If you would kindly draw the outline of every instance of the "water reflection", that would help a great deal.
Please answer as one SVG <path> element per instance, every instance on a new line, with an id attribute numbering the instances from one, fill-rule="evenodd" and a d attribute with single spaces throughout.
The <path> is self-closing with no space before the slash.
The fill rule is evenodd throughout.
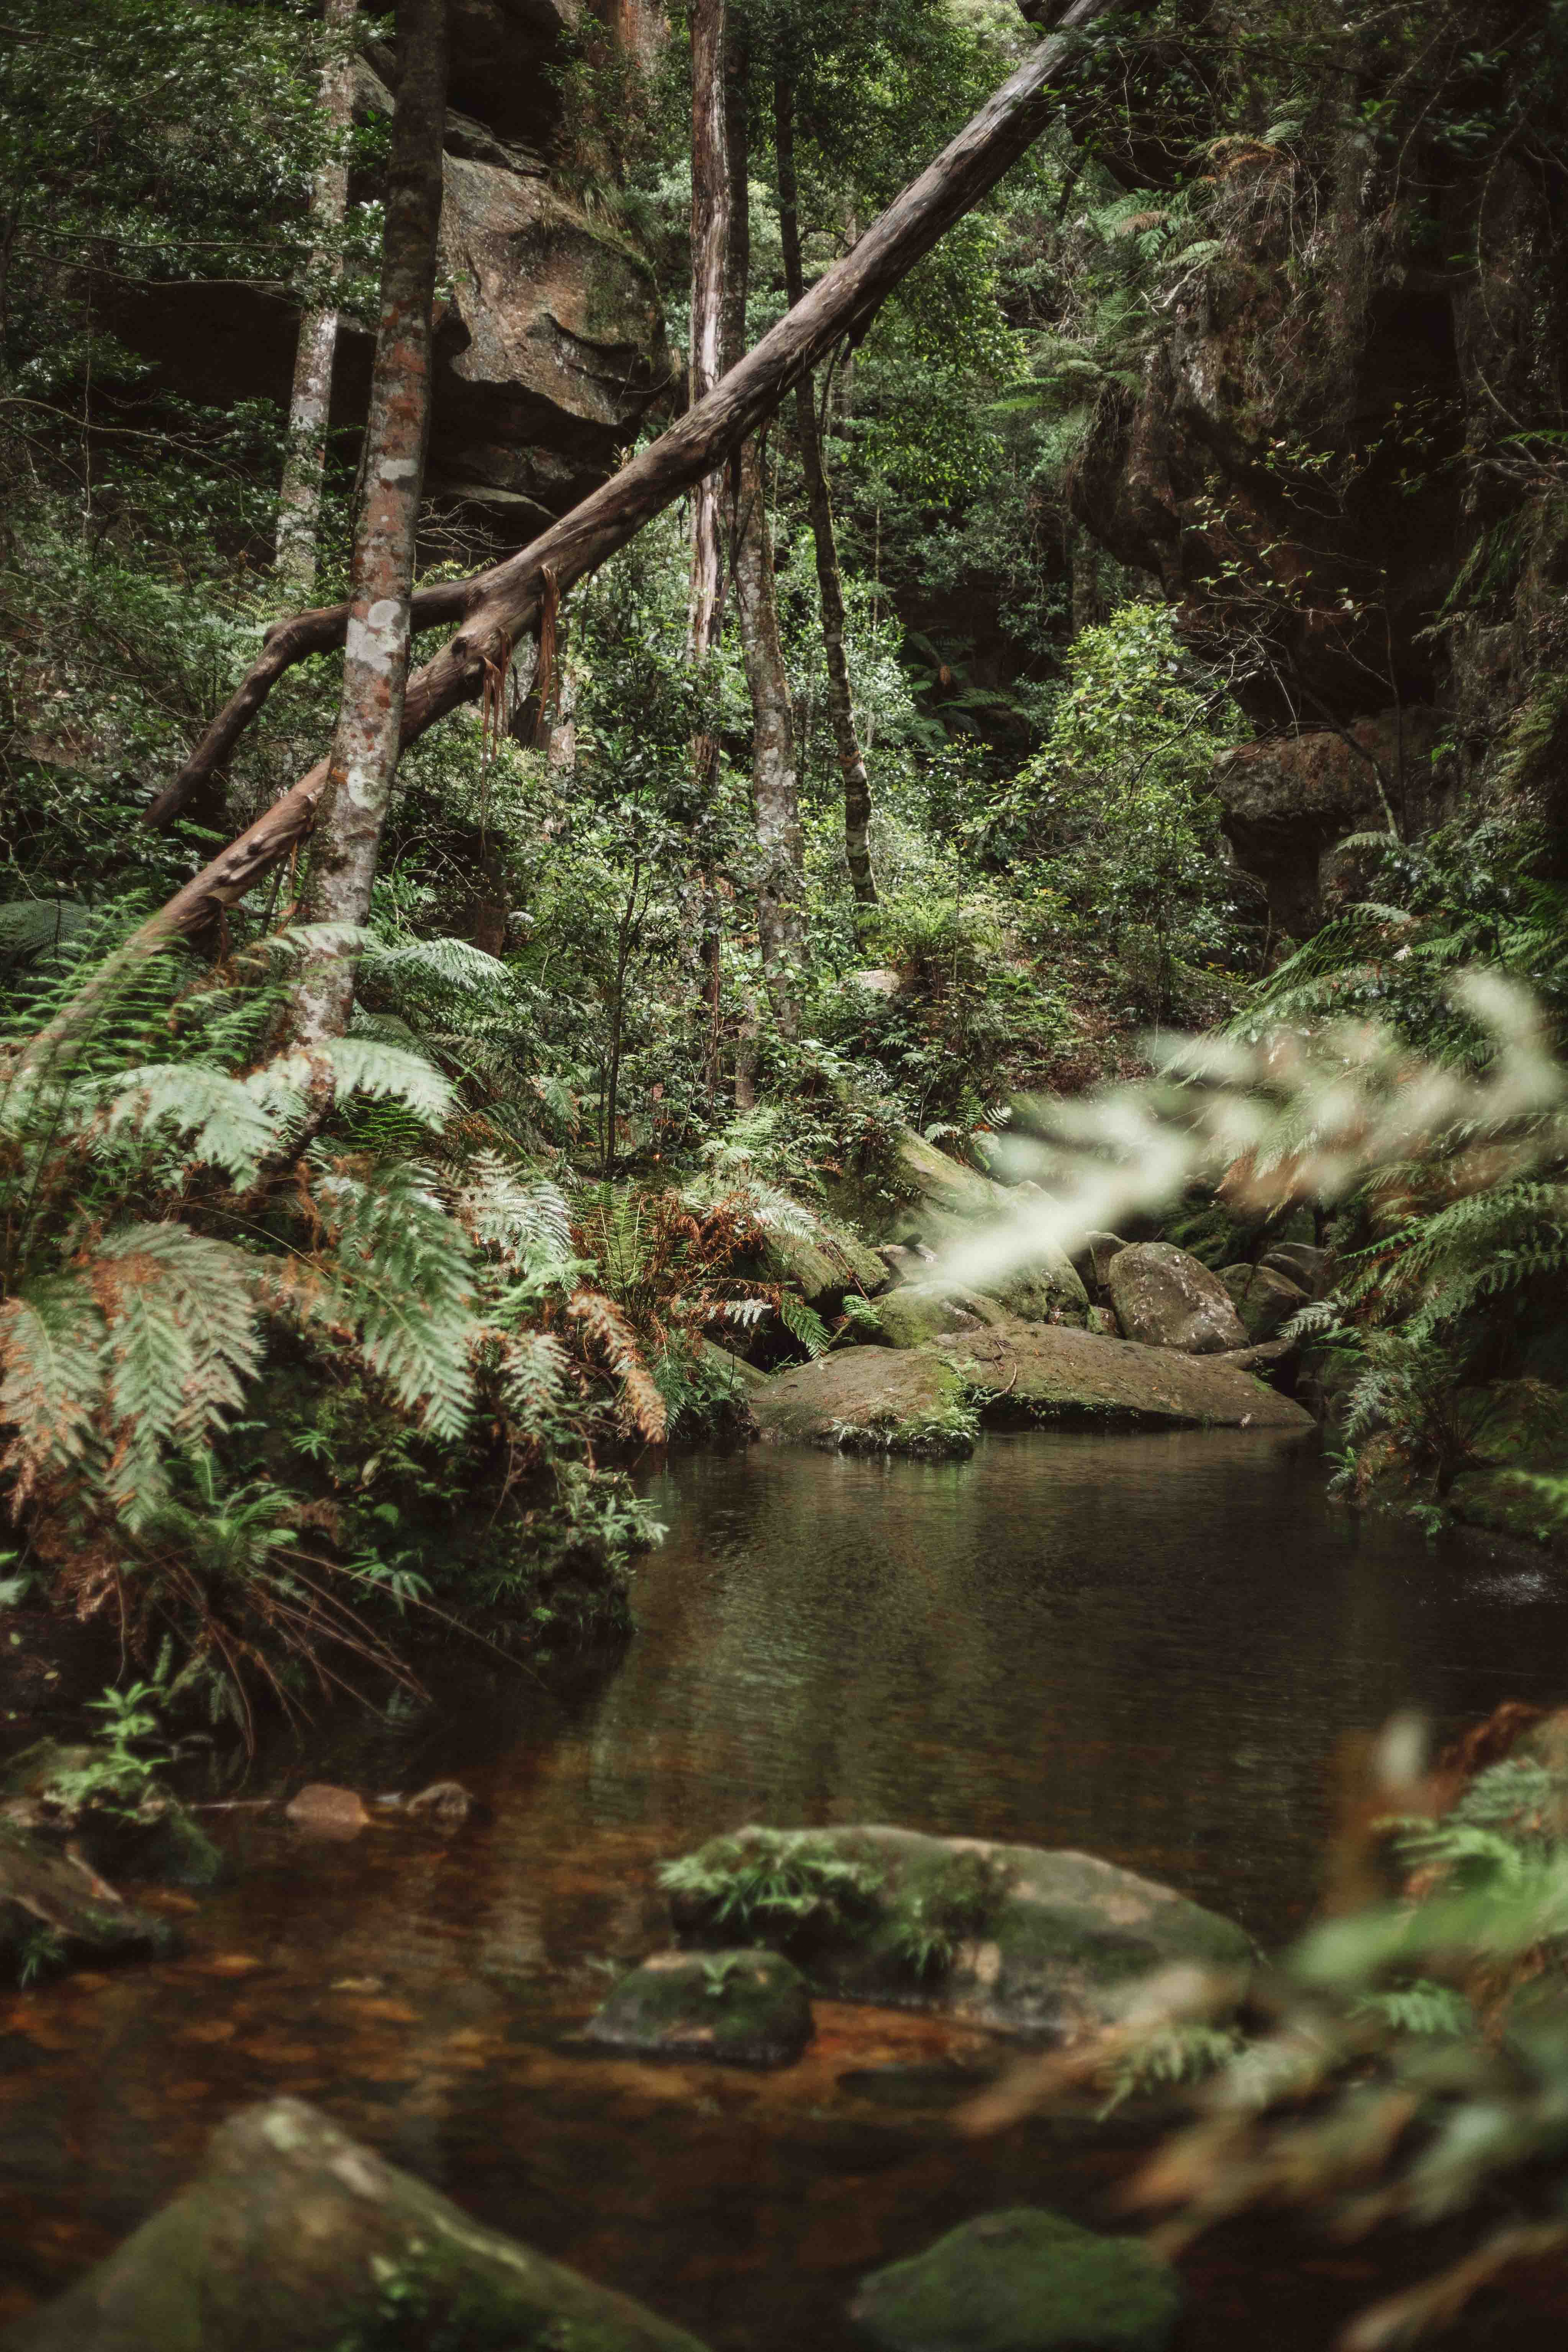
<path id="1" fill-rule="evenodd" d="M 873 1819 L 1087 1848 L 1167 1879 L 1275 1939 L 1307 1904 L 1321 1841 L 1324 1770 L 1337 1737 L 1414 1701 L 1454 1725 L 1509 1696 L 1559 1696 L 1566 1595 L 1549 1570 L 1428 1547 L 1402 1529 L 1331 1511 L 1312 1455 L 1240 1434 L 1187 1434 L 993 1438 L 968 1465 L 882 1464 L 766 1449 L 678 1464 L 652 1489 L 671 1536 L 640 1578 L 638 1639 L 607 1684 L 569 1703 L 525 1683 L 453 1710 L 411 1750 L 342 1727 L 310 1770 L 368 1788 L 456 1773 L 489 1804 L 489 1820 L 449 1839 L 403 1822 L 328 1847 L 241 1815 L 225 1824 L 243 1866 L 235 1886 L 190 1910 L 184 1961 L 18 1996 L 0 2007 L 0 2179 L 7 2261 L 0 2318 L 64 2281 L 190 2174 L 207 2130 L 236 2104 L 279 2087 L 309 2096 L 482 2216 L 647 2299 L 726 2352 L 847 2347 L 842 2309 L 857 2273 L 987 2204 L 1036 2197 L 1102 2222 L 1101 2192 L 1126 2159 L 1124 2137 L 1044 2128 L 959 2155 L 942 2120 L 955 2070 L 984 2063 L 984 2039 L 917 2021 L 832 2008 L 803 2064 L 767 2080 L 584 2058 L 562 2044 L 616 1965 L 660 1937 L 654 1860 L 747 1817 L 793 1822 Z M 1299 2265 L 1296 2249 L 1234 2244 L 1206 2254 L 1204 2346 L 1250 2347 Z M 1317 2344 L 1357 2280 L 1337 2259 L 1304 2303 L 1292 2284 L 1293 2342 Z"/>

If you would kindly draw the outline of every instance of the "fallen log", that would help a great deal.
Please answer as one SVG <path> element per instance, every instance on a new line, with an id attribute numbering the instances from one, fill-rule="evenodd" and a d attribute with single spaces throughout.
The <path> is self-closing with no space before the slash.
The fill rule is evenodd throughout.
<path id="1" fill-rule="evenodd" d="M 843 340 L 859 341 L 889 293 L 952 225 L 982 198 L 1045 128 L 1056 101 L 1051 81 L 1093 22 L 1117 13 L 1129 0 L 1073 0 L 1057 27 L 858 241 L 712 390 L 654 443 L 525 549 L 462 583 L 442 583 L 414 597 L 412 619 L 416 630 L 457 615 L 462 624 L 445 647 L 408 679 L 402 731 L 404 749 L 445 714 L 479 693 L 487 672 L 499 677 L 512 643 L 536 620 L 548 587 L 562 593 L 630 541 L 648 520 L 720 467 L 773 413 L 796 382 Z M 327 773 L 322 761 L 172 898 L 134 938 L 146 945 L 203 928 L 308 834 Z M 230 750 L 289 663 L 342 641 L 348 615 L 346 604 L 301 615 L 274 630 L 262 655 L 166 792 L 151 806 L 148 822 L 166 823 Z"/>

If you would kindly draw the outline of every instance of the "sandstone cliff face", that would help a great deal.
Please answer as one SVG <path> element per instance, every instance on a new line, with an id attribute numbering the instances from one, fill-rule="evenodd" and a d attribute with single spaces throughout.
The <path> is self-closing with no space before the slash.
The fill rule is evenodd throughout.
<path id="1" fill-rule="evenodd" d="M 1307 134 L 1216 142 L 1205 233 L 1219 247 L 1162 302 L 1138 387 L 1104 394 L 1073 492 L 1079 518 L 1121 560 L 1155 574 L 1194 636 L 1240 667 L 1242 703 L 1272 741 L 1240 751 L 1215 781 L 1237 854 L 1268 880 L 1278 919 L 1300 930 L 1322 910 L 1318 866 L 1335 833 L 1384 821 L 1384 801 L 1413 833 L 1458 810 L 1524 792 L 1557 823 L 1567 814 L 1568 708 L 1542 712 L 1544 687 L 1568 651 L 1568 530 L 1546 439 L 1563 426 L 1568 331 L 1568 194 L 1531 138 L 1500 140 L 1500 153 L 1440 149 L 1419 121 L 1404 142 L 1373 136 L 1368 81 L 1320 94 Z M 1499 3 L 1472 9 L 1474 41 L 1541 12 Z"/>
<path id="2" fill-rule="evenodd" d="M 590 176 L 568 149 L 560 87 L 553 78 L 581 12 L 566 0 L 456 0 L 446 152 L 441 270 L 428 488 L 497 542 L 521 543 L 603 480 L 672 379 L 652 268 L 606 205 L 588 208 L 574 191 Z M 218 407 L 265 395 L 287 409 L 299 315 L 274 289 L 166 280 L 127 294 L 114 328 L 176 390 Z M 334 426 L 352 431 L 365 415 L 374 335 L 346 319 L 339 341 L 332 407 Z M 622 24 L 633 60 L 647 62 L 660 36 L 660 20 L 643 0 L 617 0 L 611 28 L 595 35 L 608 56 Z M 391 112 L 395 58 L 373 44 L 356 72 L 355 114 L 362 122 Z M 355 197 L 378 192 L 355 181 Z"/>
<path id="3" fill-rule="evenodd" d="M 484 112 L 448 111 L 440 273 L 450 293 L 437 319 L 435 397 L 427 482 L 430 492 L 477 509 L 499 537 L 524 540 L 604 480 L 651 404 L 668 390 L 673 377 L 652 268 L 631 239 L 572 197 L 547 161 L 559 131 L 552 85 L 543 77 L 570 24 L 555 0 L 536 0 L 526 8 L 478 0 L 456 12 L 453 90 Z M 391 110 L 392 97 L 369 62 L 361 67 L 355 110 L 363 116 Z M 632 32 L 643 43 L 648 31 L 638 19 Z"/>

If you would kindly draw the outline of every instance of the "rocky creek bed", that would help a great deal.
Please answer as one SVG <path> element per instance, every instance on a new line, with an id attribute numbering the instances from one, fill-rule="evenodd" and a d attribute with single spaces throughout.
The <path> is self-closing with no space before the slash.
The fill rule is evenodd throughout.
<path id="1" fill-rule="evenodd" d="M 646 2340 L 758 2352 L 900 2342 L 905 2265 L 979 2221 L 1047 2212 L 1115 2236 L 1114 2190 L 1148 2126 L 1070 2116 L 961 2145 L 951 2112 L 1013 2047 L 959 2004 L 846 2000 L 847 1980 L 811 1982 L 811 2036 L 794 2063 L 767 2069 L 593 2050 L 584 2032 L 620 1979 L 673 1938 L 658 1865 L 752 1822 L 817 1829 L 889 1822 L 935 1836 L 1077 1853 L 1176 1893 L 1266 1945 L 1284 1937 L 1310 1904 L 1321 1850 L 1326 1769 L 1336 1738 L 1414 1698 L 1454 1726 L 1510 1696 L 1551 1697 L 1568 1611 L 1548 1568 L 1441 1547 L 1329 1509 L 1310 1453 L 1258 1432 L 1182 1429 L 982 1435 L 969 1461 L 907 1462 L 778 1445 L 677 1465 L 651 1488 L 671 1537 L 639 1579 L 637 1638 L 606 1683 L 568 1696 L 501 1682 L 401 1734 L 339 1718 L 306 1758 L 288 1746 L 262 1761 L 254 1790 L 288 1798 L 312 1778 L 378 1795 L 457 1776 L 479 1801 L 467 1820 L 366 1807 L 359 1823 L 329 1825 L 317 1807 L 206 1817 L 230 1869 L 216 1887 L 127 1887 L 179 1949 L 16 1992 L 0 2003 L 0 2319 L 29 2347 L 49 2304 L 233 2148 L 208 2143 L 231 2117 L 293 2097 L 348 2137 L 331 2160 L 394 2167 L 477 2224 L 646 2307 Z M 1231 2232 L 1187 2261 L 1176 2346 L 1321 2345 L 1366 2274 L 1286 2235 Z"/>

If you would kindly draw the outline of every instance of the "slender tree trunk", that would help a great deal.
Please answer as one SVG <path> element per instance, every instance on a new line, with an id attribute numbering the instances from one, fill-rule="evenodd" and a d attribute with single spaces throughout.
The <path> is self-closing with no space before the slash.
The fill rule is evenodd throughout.
<path id="1" fill-rule="evenodd" d="M 837 758 L 843 777 L 846 857 L 855 898 L 861 906 L 877 903 L 868 837 L 872 804 L 868 774 L 855 720 L 845 638 L 845 611 L 831 499 L 816 414 L 814 378 L 806 373 L 795 385 L 796 430 L 814 541 L 828 688 L 828 705 Z M 775 79 L 775 137 L 782 245 L 787 296 L 792 308 L 805 299 L 795 150 L 793 87 L 782 74 Z"/>
<path id="2" fill-rule="evenodd" d="M 860 335 L 890 289 L 994 184 L 1053 118 L 1052 76 L 1089 25 L 1115 12 L 1124 0 L 1074 0 L 1051 35 L 838 262 L 700 405 L 527 548 L 470 578 L 422 590 L 413 604 L 416 628 L 456 620 L 458 634 L 409 679 L 404 711 L 404 745 L 479 691 L 487 667 L 538 618 L 552 580 L 562 592 L 595 569 L 734 450 L 775 409 L 800 373 L 816 365 L 845 335 Z M 53 1051 L 63 1034 L 82 1024 L 129 964 L 172 938 L 198 931 L 240 898 L 310 831 L 321 798 L 329 763 L 319 762 L 155 912 L 29 1046 L 29 1058 Z M 345 604 L 295 617 L 270 631 L 262 654 L 166 791 L 148 809 L 147 823 L 167 824 L 253 720 L 278 679 L 295 663 L 342 641 L 351 609 Z"/>
<path id="3" fill-rule="evenodd" d="M 725 81 L 725 0 L 692 0 L 690 17 L 692 100 L 691 312 L 689 397 L 693 405 L 712 393 L 726 365 L 724 301 L 731 203 L 726 124 Z M 724 477 L 718 467 L 697 484 L 694 492 L 687 659 L 700 681 L 721 634 Z M 721 936 L 719 896 L 714 875 L 705 856 L 700 857 L 699 947 L 705 1034 L 705 1079 L 710 1101 L 718 1093 L 721 989 Z M 703 725 L 691 738 L 694 796 L 700 832 L 717 798 L 721 750 L 712 728 Z"/>
<path id="4" fill-rule="evenodd" d="M 753 435 L 742 445 L 732 479 L 731 558 L 739 629 L 752 708 L 752 797 L 758 852 L 758 930 L 763 976 L 781 1033 L 793 1037 L 798 1031 L 798 980 L 805 933 L 804 836 L 798 809 L 798 770 L 792 705 L 778 625 L 772 544 L 767 520 L 762 435 Z M 748 64 L 743 49 L 736 43 L 725 83 L 728 142 L 732 184 L 737 192 L 749 184 Z M 749 219 L 742 226 L 746 206 L 732 204 L 725 297 L 728 341 L 732 349 L 743 341 L 750 258 Z"/>
<path id="5" fill-rule="evenodd" d="M 281 483 L 277 536 L 276 575 L 279 593 L 292 606 L 309 603 L 314 593 L 318 551 L 318 528 L 339 317 L 335 305 L 308 303 L 301 314 L 289 420 L 289 440 Z M 316 176 L 311 197 L 312 276 L 323 275 L 337 261 L 337 239 L 347 210 L 348 172 L 340 146 L 353 119 L 353 61 L 350 43 L 357 0 L 325 0 L 325 25 L 331 48 L 321 77 L 321 104 L 334 150 Z"/>
<path id="6" fill-rule="evenodd" d="M 366 488 L 355 539 L 342 695 L 316 828 L 308 897 L 311 919 L 362 924 L 368 915 L 382 831 L 401 743 L 408 657 L 415 541 L 429 423 L 432 320 L 441 205 L 447 74 L 447 0 L 400 0 L 395 16 L 399 75 L 386 198 L 379 325 L 366 431 Z M 353 1001 L 353 965 L 340 957 L 306 973 L 300 993 L 296 1026 L 306 1042 L 345 1030 Z"/>
<path id="7" fill-rule="evenodd" d="M 689 394 L 693 407 L 713 391 L 723 371 L 725 268 L 731 207 L 724 80 L 725 0 L 692 0 L 690 21 L 692 93 L 691 314 Z M 717 469 L 699 482 L 693 495 L 692 547 L 688 647 L 690 660 L 700 667 L 717 640 L 721 574 L 723 475 Z"/>

